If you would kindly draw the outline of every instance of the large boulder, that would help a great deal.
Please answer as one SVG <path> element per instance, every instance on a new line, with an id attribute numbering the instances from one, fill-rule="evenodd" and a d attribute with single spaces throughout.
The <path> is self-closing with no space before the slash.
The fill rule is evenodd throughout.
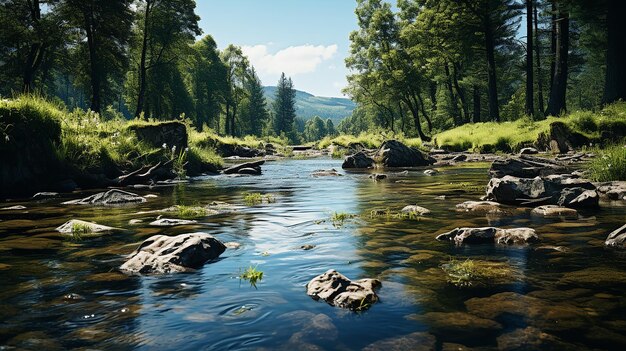
<path id="1" fill-rule="evenodd" d="M 378 301 L 378 297 L 374 290 L 382 285 L 379 280 L 373 279 L 364 279 L 352 281 L 345 276 L 332 269 L 312 279 L 307 285 L 307 294 L 316 300 L 322 299 L 330 305 L 357 311 L 368 309 L 374 303 Z"/>
<path id="2" fill-rule="evenodd" d="M 353 155 L 347 156 L 342 164 L 342 168 L 346 169 L 355 168 L 359 169 L 362 168 L 372 168 L 374 165 L 374 161 L 371 157 L 367 156 L 364 152 L 360 151 Z"/>
<path id="3" fill-rule="evenodd" d="M 563 122 L 558 121 L 551 123 L 548 132 L 541 133 L 538 137 L 536 144 L 539 149 L 549 149 L 555 153 L 566 153 L 575 149 L 576 148 L 589 144 L 589 139 L 580 133 L 571 131 L 569 127 Z"/>
<path id="4" fill-rule="evenodd" d="M 142 203 L 147 201 L 145 198 L 133 193 L 117 189 L 113 189 L 108 191 L 95 194 L 82 199 L 66 201 L 61 204 L 78 205 L 120 205 L 138 203 Z"/>
<path id="5" fill-rule="evenodd" d="M 134 131 L 140 141 L 143 141 L 155 147 L 160 147 L 164 145 L 170 149 L 175 146 L 177 151 L 178 150 L 182 152 L 188 145 L 188 138 L 185 124 L 177 121 L 170 121 L 154 124 L 142 124 L 132 125 L 128 128 Z"/>
<path id="6" fill-rule="evenodd" d="M 539 205 L 550 204 L 571 207 L 597 207 L 598 203 L 598 197 L 594 185 L 586 180 L 561 176 L 555 176 L 528 178 L 521 178 L 507 175 L 501 178 L 493 178 L 489 181 L 485 198 L 488 200 L 506 204 L 519 205 Z"/>
<path id="7" fill-rule="evenodd" d="M 388 140 L 383 143 L 377 152 L 376 156 L 385 167 L 405 167 L 426 166 L 434 164 L 437 161 L 416 148 L 408 147 L 402 143 L 396 140 Z"/>
<path id="8" fill-rule="evenodd" d="M 455 242 L 456 245 L 466 244 L 493 243 L 507 245 L 514 245 L 525 244 L 539 241 L 539 237 L 536 233 L 534 229 L 528 228 L 519 228 L 505 229 L 493 227 L 484 227 L 480 228 L 456 228 L 449 232 L 441 234 L 436 237 L 437 240 L 447 240 Z"/>
<path id="9" fill-rule="evenodd" d="M 610 233 L 607 238 L 604 245 L 608 246 L 622 248 L 626 248 L 626 224 L 621 227 Z"/>
<path id="10" fill-rule="evenodd" d="M 202 267 L 206 262 L 217 258 L 224 252 L 226 248 L 224 244 L 212 236 L 206 233 L 189 233 L 172 237 L 163 235 L 156 235 L 151 237 L 146 240 L 131 254 L 129 258 L 120 268 L 123 271 L 134 273 L 170 273 L 190 271 Z"/>
<path id="11" fill-rule="evenodd" d="M 490 176 L 500 178 L 509 175 L 517 177 L 529 178 L 533 178 L 537 176 L 544 176 L 556 174 L 564 174 L 569 172 L 568 168 L 559 162 L 543 158 L 522 155 L 519 157 L 512 157 L 500 158 L 493 161 L 489 171 Z"/>

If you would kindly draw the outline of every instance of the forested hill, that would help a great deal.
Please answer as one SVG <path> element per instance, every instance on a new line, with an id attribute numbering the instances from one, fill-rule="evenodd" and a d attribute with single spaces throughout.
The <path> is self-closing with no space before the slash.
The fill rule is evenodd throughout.
<path id="1" fill-rule="evenodd" d="M 325 97 L 319 97 L 303 91 L 296 90 L 296 97 L 295 104 L 297 117 L 307 120 L 315 116 L 319 116 L 323 119 L 330 118 L 336 126 L 345 117 L 350 116 L 356 105 L 354 102 L 347 98 Z M 263 89 L 269 107 L 276 96 L 276 86 L 264 86 Z"/>

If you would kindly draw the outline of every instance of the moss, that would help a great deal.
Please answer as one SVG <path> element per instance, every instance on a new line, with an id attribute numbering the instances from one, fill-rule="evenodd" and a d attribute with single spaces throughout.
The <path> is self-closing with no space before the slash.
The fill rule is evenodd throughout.
<path id="1" fill-rule="evenodd" d="M 513 269 L 503 262 L 497 262 L 477 260 L 468 259 L 462 260 L 451 259 L 448 263 L 442 265 L 442 268 L 448 277 L 448 282 L 458 287 L 474 287 L 491 285 L 506 282 L 512 281 L 515 275 Z"/>
<path id="2" fill-rule="evenodd" d="M 177 205 L 176 208 L 177 217 L 184 219 L 192 219 L 205 216 L 209 213 L 206 208 L 199 206 L 193 206 Z"/>

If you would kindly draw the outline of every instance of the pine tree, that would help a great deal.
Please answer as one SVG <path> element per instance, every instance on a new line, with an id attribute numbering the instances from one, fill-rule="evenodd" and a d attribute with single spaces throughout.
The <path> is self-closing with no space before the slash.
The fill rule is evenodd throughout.
<path id="1" fill-rule="evenodd" d="M 250 131 L 253 135 L 261 136 L 263 127 L 269 116 L 267 109 L 266 102 L 263 92 L 263 88 L 260 80 L 256 73 L 255 68 L 251 66 L 246 86 L 247 93 L 249 97 L 246 114 L 248 118 Z"/>
<path id="2" fill-rule="evenodd" d="M 279 80 L 277 88 L 276 97 L 274 103 L 274 130 L 279 136 L 282 132 L 286 135 L 292 134 L 293 130 L 294 122 L 296 116 L 295 103 L 295 95 L 296 93 L 291 78 L 287 78 L 283 72 Z"/>

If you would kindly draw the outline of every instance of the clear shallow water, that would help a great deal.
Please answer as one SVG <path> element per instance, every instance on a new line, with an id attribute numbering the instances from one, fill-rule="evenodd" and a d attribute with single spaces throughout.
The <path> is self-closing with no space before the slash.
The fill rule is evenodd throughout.
<path id="1" fill-rule="evenodd" d="M 495 349 L 527 343 L 528 349 L 537 349 L 534 339 L 543 339 L 543 348 L 626 348 L 626 298 L 622 297 L 626 282 L 626 254 L 602 247 L 607 234 L 624 223 L 626 207 L 613 207 L 581 213 L 582 219 L 569 221 L 538 219 L 523 211 L 505 218 L 455 212 L 455 204 L 480 197 L 487 181 L 486 164 L 469 164 L 453 168 L 442 168 L 437 176 L 425 177 L 419 169 L 405 175 L 388 171 L 389 180 L 373 182 L 366 173 L 347 173 L 342 177 L 311 177 L 315 169 L 340 168 L 340 161 L 324 159 L 267 162 L 262 177 L 211 177 L 187 185 L 138 191 L 159 195 L 140 206 L 110 208 L 63 206 L 61 198 L 45 202 L 7 203 L 1 207 L 19 204 L 29 207 L 24 211 L 0 211 L 0 347 L 48 350 L 73 348 L 96 349 L 150 349 L 215 350 L 240 349 L 324 349 L 357 350 L 372 345 L 391 350 L 390 344 L 374 343 L 389 340 L 399 349 L 410 347 L 400 339 L 410 333 L 425 348 L 446 349 L 456 343 L 479 348 Z M 128 276 L 115 271 L 140 242 L 154 234 L 172 235 L 196 231 L 209 232 L 224 242 L 240 242 L 241 248 L 227 251 L 217 260 L 196 272 L 163 276 Z M 353 279 L 372 277 L 381 279 L 380 302 L 364 313 L 352 313 L 308 298 L 304 284 L 331 267 Z M 542 237 L 542 244 L 522 248 L 479 245 L 458 247 L 434 240 L 435 235 L 459 226 L 533 226 Z M 507 263 L 517 273 L 517 280 L 484 288 L 458 288 L 448 282 L 441 266 L 452 257 L 496 260 Z M 241 206 L 235 213 L 206 218 L 196 225 L 161 229 L 146 225 L 156 214 L 136 215 L 138 211 L 161 209 L 176 204 L 204 204 L 221 200 Z M 119 233 L 74 242 L 63 238 L 53 229 L 72 217 L 126 229 Z M 433 215 L 418 221 L 368 217 L 372 209 L 399 210 L 409 203 L 429 208 Z M 256 289 L 237 278 L 242 270 L 253 264 L 265 273 Z M 277 202 L 249 207 L 242 202 L 245 191 L 274 195 Z M 334 210 L 363 215 L 336 228 L 328 219 Z M 544 245 L 565 247 L 565 252 L 537 248 Z M 143 225 L 128 225 L 130 219 L 144 219 Z M 306 252 L 299 247 L 308 243 L 317 247 Z"/>

